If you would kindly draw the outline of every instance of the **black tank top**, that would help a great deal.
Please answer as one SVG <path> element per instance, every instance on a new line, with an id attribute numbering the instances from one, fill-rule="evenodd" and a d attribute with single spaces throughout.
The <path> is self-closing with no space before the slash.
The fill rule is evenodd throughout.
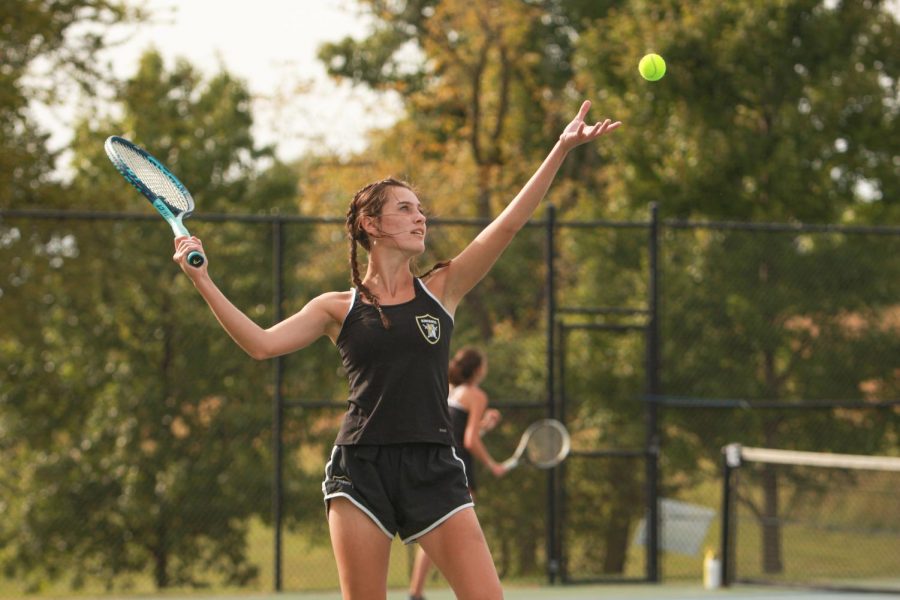
<path id="1" fill-rule="evenodd" d="M 390 328 L 385 329 L 374 306 L 363 302 L 357 290 L 336 342 L 349 379 L 350 392 L 348 407 L 335 443 L 340 445 L 413 443 L 422 442 L 452 445 L 452 429 L 447 402 L 449 350 L 453 319 L 419 279 L 414 278 L 415 298 L 402 304 L 381 306 L 390 323 Z"/>
<path id="2" fill-rule="evenodd" d="M 469 412 L 460 404 L 451 398 L 449 405 L 454 442 L 458 453 L 459 458 L 463 461 L 465 468 L 468 485 L 471 490 L 477 489 L 474 458 L 470 451 L 465 446 L 465 432 L 468 422 Z"/>
<path id="3" fill-rule="evenodd" d="M 449 407 L 453 436 L 454 442 L 461 454 L 469 455 L 469 451 L 465 447 L 464 441 L 465 437 L 465 432 L 468 422 L 469 412 L 463 408 L 459 403 L 450 403 Z"/>

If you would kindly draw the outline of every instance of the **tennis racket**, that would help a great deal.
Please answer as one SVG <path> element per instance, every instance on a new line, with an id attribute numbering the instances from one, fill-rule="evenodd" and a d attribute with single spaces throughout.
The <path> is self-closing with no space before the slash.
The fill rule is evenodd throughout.
<path id="1" fill-rule="evenodd" d="M 163 218 L 169 223 L 176 238 L 191 235 L 183 224 L 183 219 L 189 216 L 194 209 L 194 202 L 187 188 L 160 162 L 150 154 L 126 139 L 116 136 L 110 136 L 106 141 L 104 146 L 107 154 L 115 167 L 126 180 L 149 200 Z M 201 267 L 206 259 L 201 252 L 193 251 L 187 257 L 187 263 L 194 267 Z"/>
<path id="2" fill-rule="evenodd" d="M 554 467 L 564 460 L 569 453 L 571 444 L 569 433 L 563 424 L 554 419 L 544 419 L 533 423 L 525 430 L 512 457 L 502 463 L 507 471 L 512 469 L 519 465 L 523 456 L 532 464 L 539 468 L 546 469 Z"/>

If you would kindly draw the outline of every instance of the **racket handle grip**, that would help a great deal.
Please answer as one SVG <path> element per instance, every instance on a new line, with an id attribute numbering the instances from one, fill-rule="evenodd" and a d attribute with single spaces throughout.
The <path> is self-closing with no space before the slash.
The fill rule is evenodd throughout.
<path id="1" fill-rule="evenodd" d="M 202 253 L 197 251 L 193 251 L 188 254 L 187 260 L 188 264 L 195 268 L 198 268 L 204 264 L 205 258 Z"/>
<path id="2" fill-rule="evenodd" d="M 514 457 L 503 462 L 502 465 L 506 471 L 508 471 L 518 466 L 519 460 Z"/>

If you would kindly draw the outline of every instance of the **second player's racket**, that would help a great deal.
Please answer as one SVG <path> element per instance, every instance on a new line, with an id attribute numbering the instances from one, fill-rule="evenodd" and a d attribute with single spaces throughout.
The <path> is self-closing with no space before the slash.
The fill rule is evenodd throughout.
<path id="1" fill-rule="evenodd" d="M 513 456 L 502 463 L 507 471 L 519 465 L 523 455 L 530 463 L 539 468 L 545 469 L 555 467 L 567 457 L 571 445 L 569 433 L 563 424 L 554 419 L 544 419 L 531 424 L 524 432 Z"/>
<path id="2" fill-rule="evenodd" d="M 105 150 L 113 164 L 123 177 L 142 194 L 146 197 L 171 227 L 175 237 L 191 236 L 182 221 L 194 211 L 194 202 L 187 188 L 159 161 L 143 149 L 123 138 L 111 135 L 105 142 Z M 201 267 L 205 261 L 203 254 L 194 250 L 187 257 L 187 263 L 194 267 Z"/>

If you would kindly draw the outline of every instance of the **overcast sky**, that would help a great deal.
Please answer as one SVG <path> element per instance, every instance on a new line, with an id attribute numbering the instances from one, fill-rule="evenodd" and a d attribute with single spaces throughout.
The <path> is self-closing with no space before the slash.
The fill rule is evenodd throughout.
<path id="1" fill-rule="evenodd" d="M 129 28 L 126 43 L 104 57 L 113 61 L 116 74 L 124 79 L 134 74 L 140 54 L 152 45 L 159 49 L 171 67 L 176 57 L 184 57 L 207 74 L 216 73 L 222 64 L 231 73 L 245 79 L 254 98 L 255 135 L 259 143 L 276 143 L 282 159 L 290 160 L 310 149 L 335 151 L 342 155 L 365 147 L 365 132 L 371 128 L 389 126 L 399 113 L 399 101 L 393 96 L 381 96 L 345 85 L 339 86 L 329 79 L 316 56 L 318 47 L 324 42 L 340 40 L 346 36 L 363 37 L 369 26 L 353 0 L 129 0 L 153 12 L 155 23 Z M 76 110 L 70 106 L 49 111 L 38 108 L 35 113 L 53 133 L 51 147 L 62 148 L 69 140 Z M 896 15 L 900 0 L 890 0 L 887 4 Z"/>
<path id="2" fill-rule="evenodd" d="M 399 110 L 399 101 L 343 85 L 339 86 L 329 79 L 316 55 L 320 44 L 349 36 L 362 37 L 367 31 L 367 24 L 353 0 L 142 0 L 139 4 L 157 15 L 153 24 L 127 28 L 127 42 L 103 57 L 112 61 L 116 74 L 123 79 L 134 74 L 139 56 L 152 45 L 158 48 L 171 68 L 176 57 L 183 57 L 207 74 L 216 73 L 222 64 L 231 73 L 244 79 L 254 97 L 255 134 L 259 143 L 276 142 L 282 159 L 291 159 L 311 148 L 323 148 L 341 153 L 362 149 L 368 128 L 390 126 Z M 55 147 L 63 147 L 70 139 L 70 125 L 76 113 L 75 108 L 65 107 L 51 111 L 37 110 L 38 116 L 54 132 L 50 143 Z"/>

